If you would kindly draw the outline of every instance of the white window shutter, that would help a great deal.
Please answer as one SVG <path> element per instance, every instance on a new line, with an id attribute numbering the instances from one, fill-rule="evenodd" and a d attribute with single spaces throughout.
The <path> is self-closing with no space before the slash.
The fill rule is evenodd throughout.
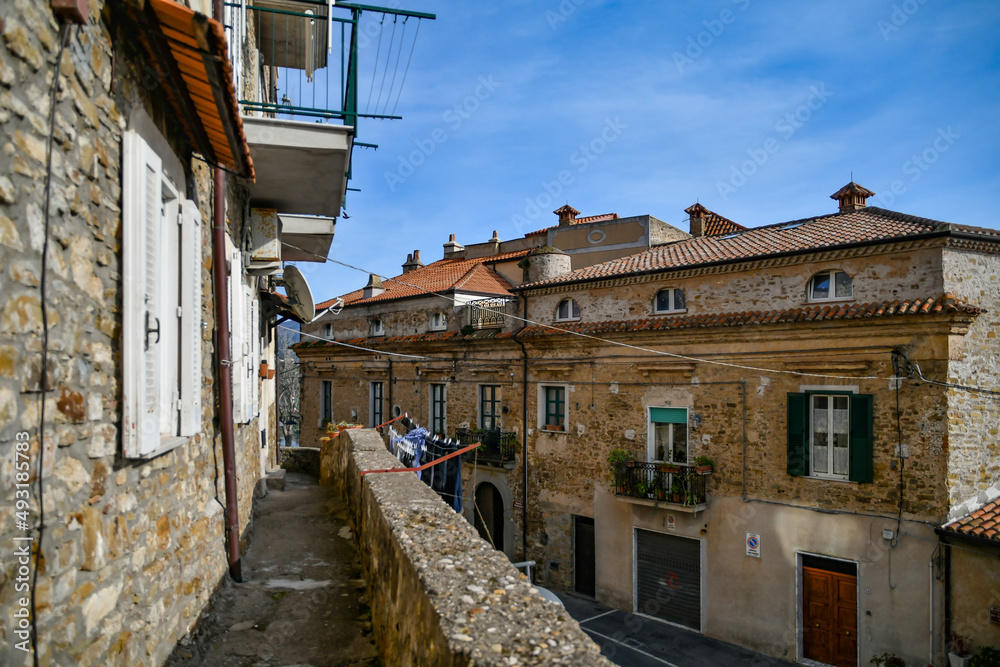
<path id="1" fill-rule="evenodd" d="M 181 303 L 180 340 L 181 412 L 180 435 L 185 436 L 195 435 L 201 431 L 202 353 L 202 238 L 201 215 L 196 203 L 191 200 L 184 200 L 182 207 L 181 252 Z"/>
<path id="2" fill-rule="evenodd" d="M 232 381 L 233 418 L 235 423 L 244 423 L 246 419 L 245 412 L 246 403 L 244 398 L 246 383 L 244 338 L 245 338 L 244 294 L 242 276 L 242 260 L 240 252 L 237 248 L 231 253 L 230 276 L 230 320 L 229 324 L 231 341 L 230 350 L 230 366 Z"/>
<path id="3" fill-rule="evenodd" d="M 252 352 L 249 367 L 249 378 L 251 389 L 250 403 L 251 407 L 251 418 L 259 416 L 259 387 L 260 383 L 259 372 L 261 353 L 261 339 L 259 333 L 260 328 L 259 315 L 259 300 L 250 292 L 248 296 L 251 310 L 250 333 L 250 339 L 252 343 Z"/>
<path id="4" fill-rule="evenodd" d="M 122 327 L 123 373 L 123 452 L 126 457 L 141 457 L 157 448 L 160 442 L 157 332 L 149 333 L 146 329 L 156 329 L 159 316 L 156 300 L 159 274 L 159 240 L 162 168 L 161 159 L 135 131 L 126 131 L 123 140 L 123 201 L 122 224 L 123 252 L 123 323 Z"/>

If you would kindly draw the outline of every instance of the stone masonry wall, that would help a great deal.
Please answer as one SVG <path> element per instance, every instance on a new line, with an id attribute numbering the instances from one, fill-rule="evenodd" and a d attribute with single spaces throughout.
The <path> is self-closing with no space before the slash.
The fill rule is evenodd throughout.
<path id="1" fill-rule="evenodd" d="M 202 432 L 171 451 L 146 462 L 121 457 L 121 141 L 130 113 L 143 107 L 182 158 L 190 188 L 203 214 L 204 248 L 210 248 L 211 194 L 210 169 L 190 159 L 162 91 L 138 51 L 134 36 L 102 2 L 90 2 L 90 26 L 72 29 L 59 70 L 60 87 L 55 110 L 46 305 L 49 327 L 49 392 L 40 393 L 42 323 L 40 294 L 49 102 L 60 35 L 47 3 L 13 0 L 0 20 L 0 296 L 0 563 L 0 664 L 30 665 L 32 656 L 16 647 L 23 638 L 14 633 L 23 595 L 14 538 L 33 534 L 39 567 L 36 591 L 41 665 L 160 665 L 178 638 L 191 629 L 227 568 L 224 543 L 221 440 L 214 421 L 213 310 L 210 252 L 202 255 L 203 305 Z M 241 532 L 248 526 L 259 459 L 258 429 L 255 422 L 237 431 Z M 15 524 L 15 443 L 29 443 L 29 525 L 34 530 L 39 522 L 38 491 L 44 488 L 44 538 Z M 40 483 L 33 472 L 40 456 L 38 427 L 41 397 L 45 400 L 44 467 Z"/>
<path id="2" fill-rule="evenodd" d="M 348 430 L 323 446 L 321 482 L 334 485 L 349 503 L 350 521 L 360 549 L 369 595 L 376 641 L 385 664 L 460 665 L 610 665 L 592 641 L 562 607 L 544 600 L 510 562 L 483 542 L 465 520 L 445 505 L 435 493 L 409 473 L 362 475 L 362 471 L 392 467 L 397 461 L 386 451 L 381 438 L 373 430 Z"/>

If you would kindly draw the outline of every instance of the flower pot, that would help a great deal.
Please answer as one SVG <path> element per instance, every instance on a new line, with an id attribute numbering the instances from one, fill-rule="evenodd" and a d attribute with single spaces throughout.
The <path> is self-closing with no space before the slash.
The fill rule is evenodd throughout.
<path id="1" fill-rule="evenodd" d="M 971 656 L 960 656 L 954 653 L 949 653 L 948 655 L 949 657 L 950 667 L 968 667 L 971 661 Z"/>
<path id="2" fill-rule="evenodd" d="M 707 475 L 713 473 L 713 466 L 696 466 L 695 472 L 700 475 Z"/>
<path id="3" fill-rule="evenodd" d="M 680 473 L 681 469 L 679 465 L 663 464 L 659 466 L 659 471 L 663 473 L 671 474 L 675 474 Z"/>
<path id="4" fill-rule="evenodd" d="M 672 502 L 676 503 L 680 503 L 681 501 L 681 495 L 683 494 L 675 493 L 673 494 L 672 495 Z"/>

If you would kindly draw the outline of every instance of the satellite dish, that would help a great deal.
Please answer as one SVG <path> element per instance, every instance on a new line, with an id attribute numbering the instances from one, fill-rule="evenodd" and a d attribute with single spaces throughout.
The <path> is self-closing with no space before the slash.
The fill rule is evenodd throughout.
<path id="1" fill-rule="evenodd" d="M 286 289 L 289 306 L 299 319 L 307 323 L 315 317 L 315 302 L 308 284 L 301 271 L 294 266 L 290 265 L 284 268 L 282 283 Z"/>

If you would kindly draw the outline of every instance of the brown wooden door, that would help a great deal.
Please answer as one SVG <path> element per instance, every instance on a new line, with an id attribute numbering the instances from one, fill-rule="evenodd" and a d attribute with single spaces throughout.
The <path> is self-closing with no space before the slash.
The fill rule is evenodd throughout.
<path id="1" fill-rule="evenodd" d="M 855 575 L 843 574 L 810 567 L 803 567 L 803 657 L 838 667 L 857 667 L 857 580 Z"/>

